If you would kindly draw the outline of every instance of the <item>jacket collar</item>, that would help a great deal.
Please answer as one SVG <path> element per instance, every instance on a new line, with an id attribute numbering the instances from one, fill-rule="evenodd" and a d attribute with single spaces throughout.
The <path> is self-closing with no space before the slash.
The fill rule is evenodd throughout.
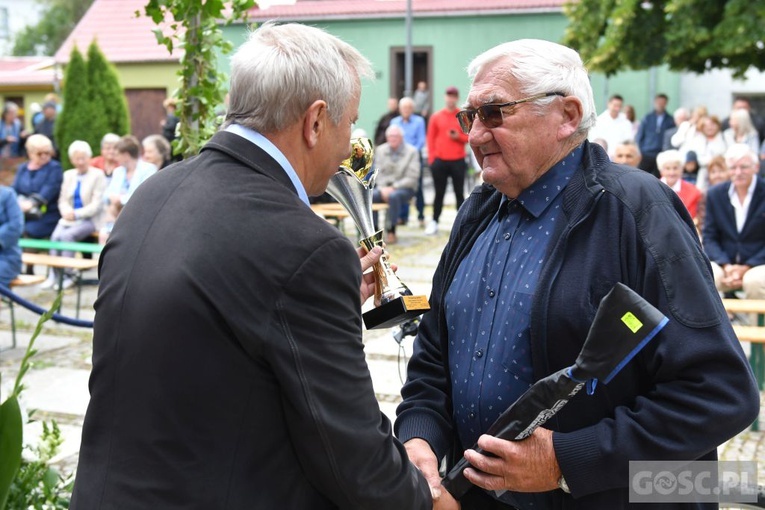
<path id="1" fill-rule="evenodd" d="M 270 155 L 254 144 L 238 135 L 220 130 L 213 137 L 202 149 L 202 151 L 216 151 L 221 152 L 245 165 L 258 173 L 265 175 L 281 183 L 298 196 L 298 193 L 284 169 Z"/>

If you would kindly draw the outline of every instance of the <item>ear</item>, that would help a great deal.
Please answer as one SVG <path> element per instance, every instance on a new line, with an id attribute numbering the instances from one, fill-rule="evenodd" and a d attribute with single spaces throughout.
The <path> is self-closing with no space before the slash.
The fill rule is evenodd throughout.
<path id="1" fill-rule="evenodd" d="M 578 98 L 571 96 L 562 97 L 561 99 L 563 106 L 562 116 L 558 131 L 558 140 L 563 140 L 575 133 L 582 121 L 583 117 L 583 112 L 581 103 Z"/>
<path id="2" fill-rule="evenodd" d="M 328 120 L 327 111 L 327 105 L 325 101 L 321 100 L 316 100 L 306 110 L 303 121 L 303 135 L 306 143 L 309 148 L 315 147 L 318 142 L 320 134 L 322 133 Z"/>

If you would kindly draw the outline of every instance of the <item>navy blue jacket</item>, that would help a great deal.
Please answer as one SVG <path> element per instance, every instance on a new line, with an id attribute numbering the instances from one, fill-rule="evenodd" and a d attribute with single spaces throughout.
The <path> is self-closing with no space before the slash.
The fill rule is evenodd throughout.
<path id="1" fill-rule="evenodd" d="M 676 126 L 673 117 L 667 112 L 665 112 L 659 129 L 657 129 L 657 113 L 653 111 L 644 117 L 639 126 L 637 135 L 635 140 L 643 154 L 651 154 L 655 155 L 663 150 L 664 134 L 666 130 Z"/>
<path id="2" fill-rule="evenodd" d="M 706 253 L 710 260 L 721 265 L 734 263 L 756 266 L 765 264 L 765 180 L 755 176 L 757 180 L 744 227 L 739 234 L 736 227 L 735 212 L 728 195 L 731 183 L 727 182 L 714 186 L 708 190 L 706 202 L 706 212 L 703 229 L 703 240 Z"/>
<path id="3" fill-rule="evenodd" d="M 601 300 L 617 281 L 628 285 L 668 316 L 671 322 L 606 386 L 600 385 L 591 397 L 582 391 L 544 426 L 552 429 L 556 458 L 573 494 L 552 491 L 555 509 L 610 510 L 628 507 L 629 460 L 684 460 L 716 458 L 716 446 L 752 423 L 759 409 L 759 396 L 753 375 L 715 289 L 709 264 L 703 253 L 688 212 L 674 192 L 643 171 L 610 163 L 602 148 L 586 142 L 582 164 L 563 192 L 564 221 L 559 222 L 533 300 L 531 319 L 531 348 L 535 381 L 574 363 Z M 395 427 L 398 436 L 403 442 L 415 437 L 426 439 L 439 457 L 468 446 L 459 444 L 452 419 L 446 326 L 442 302 L 458 266 L 497 209 L 502 194 L 486 184 L 472 193 L 460 210 L 448 244 L 434 276 L 430 311 L 422 318 Z M 661 508 L 717 508 L 713 505 L 665 506 Z"/>

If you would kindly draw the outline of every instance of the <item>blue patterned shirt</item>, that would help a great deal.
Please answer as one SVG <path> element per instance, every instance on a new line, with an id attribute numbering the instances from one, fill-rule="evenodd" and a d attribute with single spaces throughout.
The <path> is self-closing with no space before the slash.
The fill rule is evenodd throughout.
<path id="1" fill-rule="evenodd" d="M 503 199 L 495 216 L 460 265 L 445 298 L 445 311 L 448 330 L 450 369 L 455 422 L 463 447 L 471 447 L 509 405 L 528 389 L 533 382 L 530 346 L 530 312 L 539 274 L 544 265 L 550 240 L 557 221 L 564 221 L 561 215 L 562 191 L 578 167 L 582 156 L 581 145 L 555 165 L 514 200 Z"/>

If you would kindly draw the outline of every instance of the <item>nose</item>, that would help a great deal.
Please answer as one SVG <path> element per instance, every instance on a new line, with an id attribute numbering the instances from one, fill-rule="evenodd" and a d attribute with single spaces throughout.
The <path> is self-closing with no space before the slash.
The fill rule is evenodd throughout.
<path id="1" fill-rule="evenodd" d="M 469 133 L 468 134 L 468 141 L 471 146 L 479 146 L 486 143 L 492 139 L 492 131 L 484 125 L 480 118 L 476 115 Z"/>

